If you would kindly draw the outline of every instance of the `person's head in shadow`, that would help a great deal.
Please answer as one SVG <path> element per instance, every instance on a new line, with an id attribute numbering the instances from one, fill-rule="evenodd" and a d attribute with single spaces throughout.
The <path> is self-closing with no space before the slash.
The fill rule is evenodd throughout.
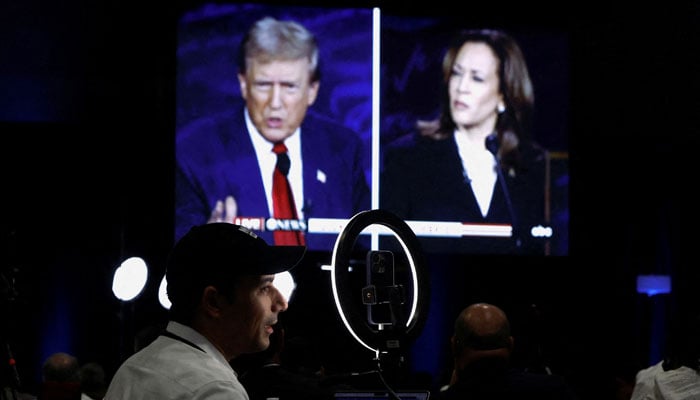
<path id="1" fill-rule="evenodd" d="M 103 399 L 106 392 L 107 384 L 108 381 L 103 367 L 99 363 L 93 362 L 88 362 L 80 367 L 81 390 L 83 394 L 93 400 L 99 400 Z"/>
<path id="2" fill-rule="evenodd" d="M 514 340 L 511 334 L 509 321 L 506 315 L 499 307 L 484 303 L 477 303 L 466 307 L 455 321 L 454 332 L 451 338 L 451 344 L 454 360 L 453 383 L 457 380 L 467 371 L 471 370 L 474 364 L 488 363 L 506 368 L 509 364 L 514 345 Z"/>
<path id="3" fill-rule="evenodd" d="M 577 397 L 563 377 L 550 374 L 525 372 L 511 365 L 511 358 L 515 343 L 507 315 L 500 307 L 486 303 L 475 303 L 462 310 L 455 322 L 451 343 L 454 360 L 454 367 L 450 385 L 440 393 L 440 399 L 482 399 L 497 400 L 516 399 L 520 400 L 529 399 L 573 400 Z"/>
<path id="4" fill-rule="evenodd" d="M 57 352 L 46 358 L 42 366 L 42 380 L 37 399 L 42 400 L 79 400 L 81 396 L 80 369 L 78 359 L 73 355 L 63 352 Z"/>

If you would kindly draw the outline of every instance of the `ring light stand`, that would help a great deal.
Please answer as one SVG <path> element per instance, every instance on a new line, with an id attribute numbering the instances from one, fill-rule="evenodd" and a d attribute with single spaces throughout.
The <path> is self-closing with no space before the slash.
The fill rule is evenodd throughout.
<path id="1" fill-rule="evenodd" d="M 388 357 L 402 362 L 403 358 L 400 353 L 405 341 L 414 338 L 421 330 L 425 322 L 429 296 L 429 284 L 419 243 L 415 234 L 405 222 L 393 214 L 384 210 L 376 209 L 361 212 L 352 217 L 338 237 L 333 250 L 331 279 L 334 298 L 338 312 L 347 330 L 356 341 L 369 350 L 373 351 L 377 360 Z M 405 296 L 391 296 L 390 303 L 401 297 L 401 304 L 404 297 L 410 302 L 410 313 L 401 312 L 393 313 L 392 324 L 379 324 L 375 327 L 368 321 L 366 313 L 358 311 L 357 304 L 367 304 L 364 298 L 367 287 L 361 292 L 349 293 L 350 281 L 350 262 L 352 250 L 360 233 L 372 225 L 379 225 L 389 229 L 399 242 L 408 260 L 411 274 L 411 281 Z M 400 284 L 390 288 L 378 288 L 381 289 L 404 289 Z M 399 304 L 389 304 L 390 307 L 403 307 Z"/>

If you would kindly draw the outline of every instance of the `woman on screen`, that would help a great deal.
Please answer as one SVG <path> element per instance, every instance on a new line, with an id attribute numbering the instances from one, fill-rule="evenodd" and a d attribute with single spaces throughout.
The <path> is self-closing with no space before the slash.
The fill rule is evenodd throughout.
<path id="1" fill-rule="evenodd" d="M 388 146 L 384 154 L 381 182 L 381 208 L 388 210 L 407 220 L 455 222 L 466 224 L 464 231 L 451 239 L 439 238 L 426 239 L 427 250 L 450 251 L 465 253 L 528 254 L 543 254 L 545 241 L 535 236 L 544 230 L 536 227 L 546 226 L 546 151 L 531 139 L 530 125 L 534 109 L 534 91 L 524 56 L 517 42 L 505 32 L 497 30 L 467 30 L 459 33 L 448 47 L 442 63 L 443 81 L 440 115 L 434 121 L 419 121 L 415 133 L 403 137 Z"/>

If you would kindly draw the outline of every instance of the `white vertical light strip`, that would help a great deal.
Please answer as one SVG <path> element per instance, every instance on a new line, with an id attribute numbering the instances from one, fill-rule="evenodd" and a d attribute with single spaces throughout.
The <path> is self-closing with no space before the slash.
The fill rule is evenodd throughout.
<path id="1" fill-rule="evenodd" d="M 371 204 L 372 209 L 379 209 L 379 180 L 380 160 L 379 156 L 380 134 L 380 45 L 380 8 L 376 6 L 373 10 L 373 55 L 372 78 L 372 173 Z M 377 232 L 371 233 L 371 250 L 377 250 L 379 245 L 378 241 L 379 237 Z"/>

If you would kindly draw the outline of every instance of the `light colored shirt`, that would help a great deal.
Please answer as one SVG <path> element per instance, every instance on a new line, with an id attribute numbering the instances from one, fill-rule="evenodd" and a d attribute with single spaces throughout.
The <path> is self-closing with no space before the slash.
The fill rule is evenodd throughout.
<path id="1" fill-rule="evenodd" d="M 650 367 L 639 371 L 636 376 L 634 389 L 631 396 L 631 400 L 696 400 L 700 399 L 700 374 L 696 371 L 690 368 L 683 366 L 673 370 L 664 371 L 662 365 L 662 361 Z"/>
<path id="2" fill-rule="evenodd" d="M 247 108 L 245 111 L 245 119 L 249 135 L 255 150 L 262 176 L 262 180 L 267 198 L 268 208 L 271 216 L 273 214 L 272 191 L 273 172 L 277 161 L 277 155 L 272 152 L 273 144 L 266 140 L 251 121 Z M 303 163 L 301 151 L 301 130 L 299 127 L 291 136 L 283 141 L 288 150 L 288 155 L 290 159 L 290 168 L 287 176 L 293 195 L 297 211 L 297 215 L 300 220 L 304 218 L 302 205 L 304 204 L 303 179 Z"/>
<path id="3" fill-rule="evenodd" d="M 454 139 L 457 145 L 459 154 L 462 162 L 463 170 L 466 174 L 477 202 L 484 217 L 488 214 L 492 197 L 497 179 L 497 164 L 495 156 L 486 148 L 485 142 L 477 144 L 467 137 L 465 133 L 455 130 Z"/>
<path id="4" fill-rule="evenodd" d="M 167 331 L 184 340 L 161 335 L 150 344 L 130 357 L 119 367 L 112 380 L 105 396 L 105 400 L 137 400 L 144 399 L 194 400 L 198 399 L 219 400 L 249 400 L 248 394 L 239 381 L 236 374 L 221 352 L 203 336 L 190 327 L 171 321 L 167 327 Z"/>

